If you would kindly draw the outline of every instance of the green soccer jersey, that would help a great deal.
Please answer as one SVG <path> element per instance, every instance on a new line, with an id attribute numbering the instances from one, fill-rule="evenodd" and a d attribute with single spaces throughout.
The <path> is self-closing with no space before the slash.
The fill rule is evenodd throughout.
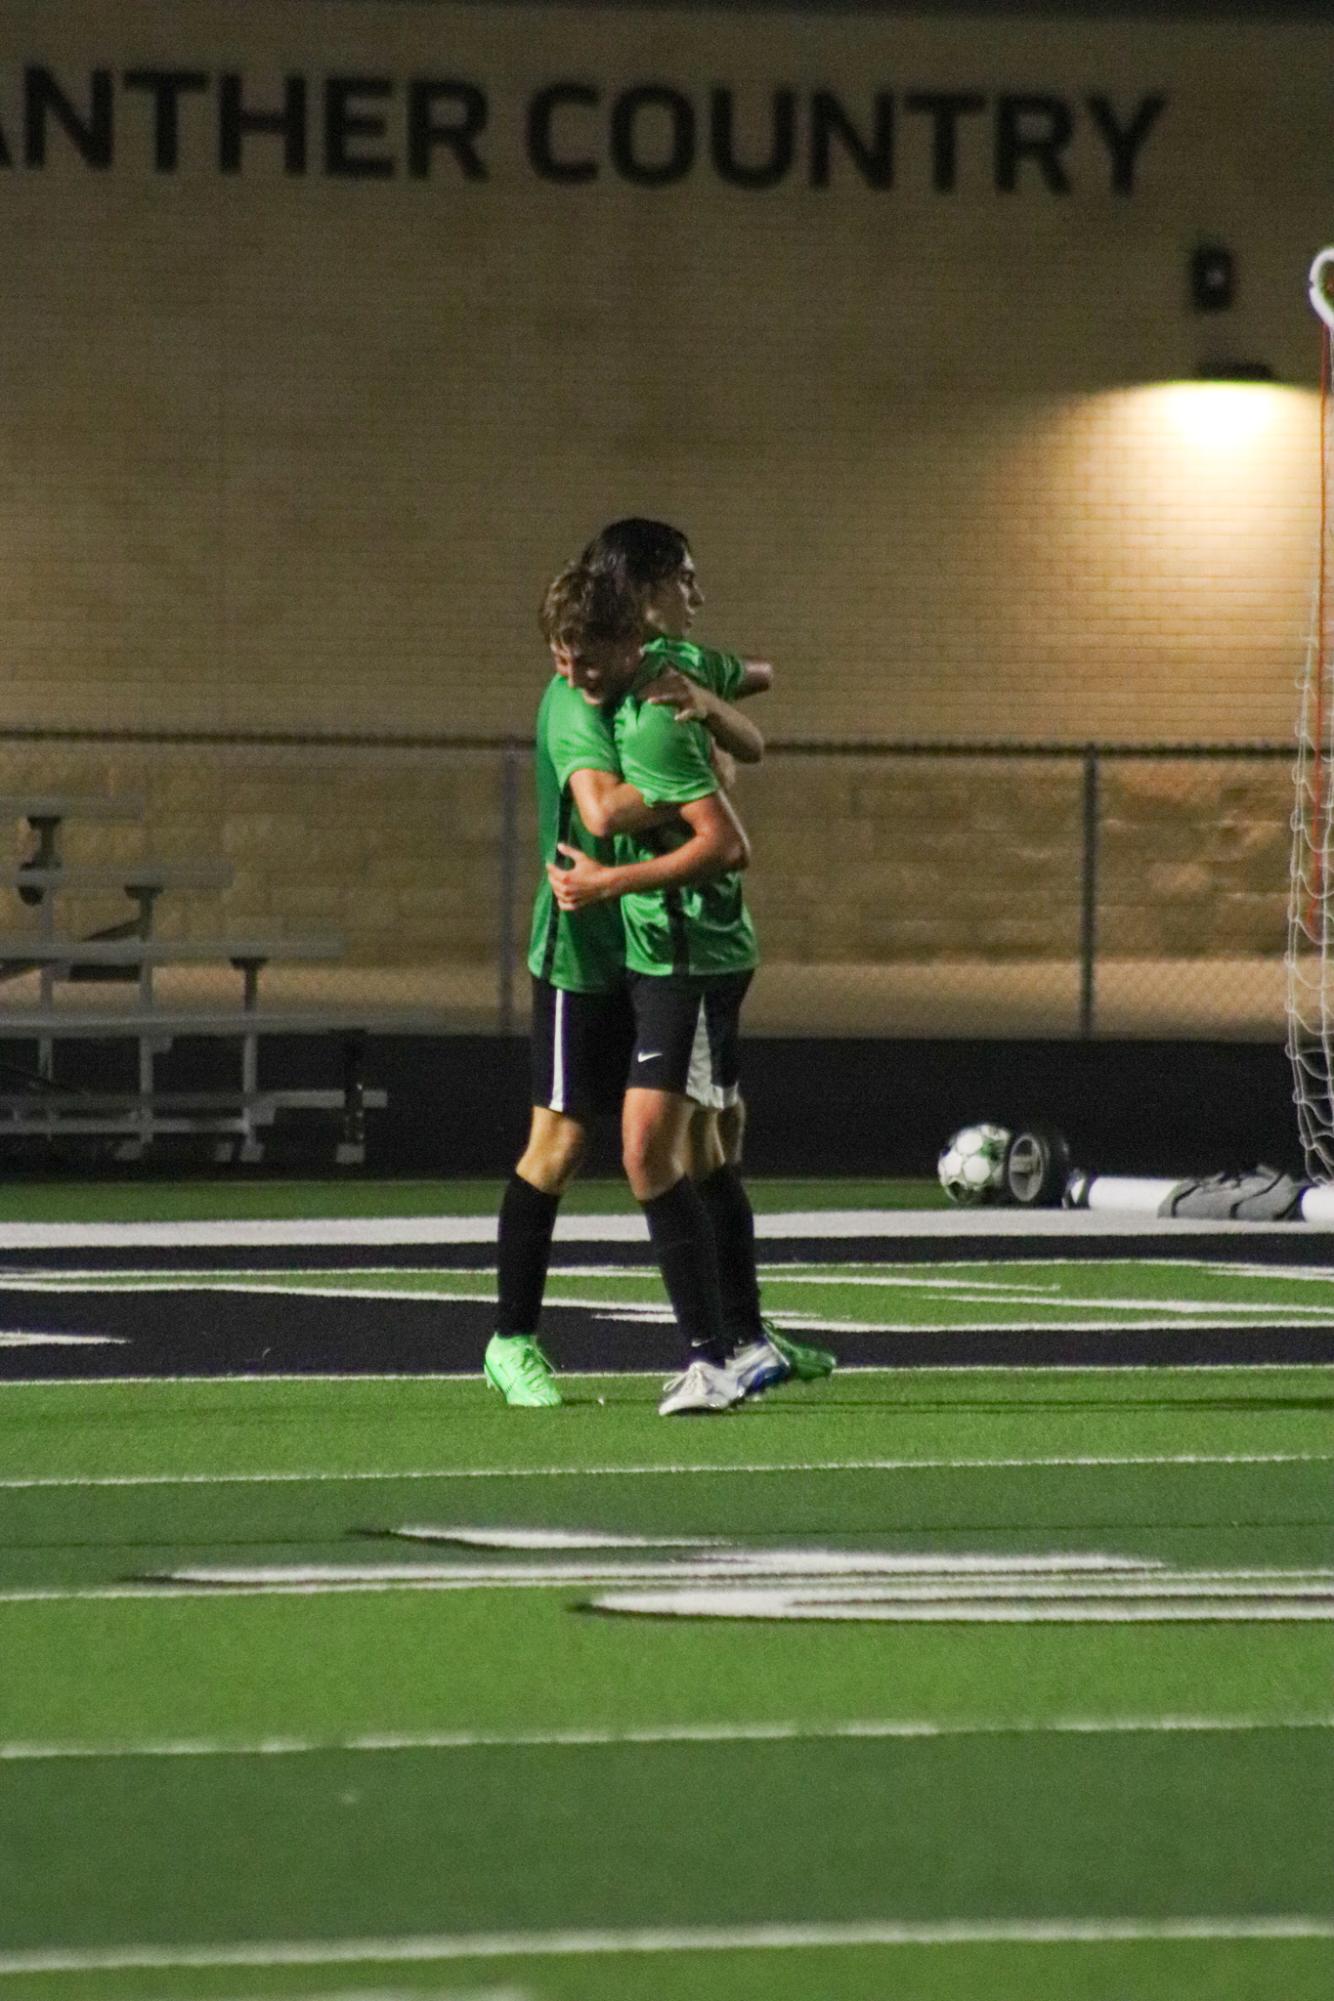
<path id="1" fill-rule="evenodd" d="M 745 676 L 745 663 L 737 656 L 700 647 L 685 639 L 663 636 L 648 642 L 643 650 L 643 662 L 657 673 L 673 667 L 729 702 L 735 700 Z M 637 678 L 637 684 L 645 678 L 642 672 Z"/>
<path id="2" fill-rule="evenodd" d="M 615 902 L 590 904 L 578 913 L 560 911 L 545 873 L 545 863 L 558 860 L 558 842 L 580 847 L 595 860 L 608 864 L 616 858 L 612 840 L 593 838 L 581 824 L 569 786 L 571 775 L 581 768 L 620 774 L 610 724 L 600 708 L 591 704 L 563 678 L 556 674 L 547 687 L 538 711 L 535 741 L 539 849 L 543 870 L 534 904 L 528 963 L 532 973 L 556 986 L 574 992 L 604 992 L 615 988 L 624 976 L 624 928 Z"/>
<path id="3" fill-rule="evenodd" d="M 681 640 L 657 640 L 645 648 L 644 665 L 614 714 L 615 749 L 622 776 L 651 802 L 684 804 L 717 792 L 718 783 L 710 761 L 710 735 L 701 723 L 678 723 L 669 708 L 642 701 L 640 690 L 666 665 L 676 666 L 727 699 L 736 694 L 745 669 L 734 656 L 710 653 Z M 743 899 L 740 872 L 731 871 L 698 884 L 629 894 L 620 900 L 627 967 L 641 973 L 711 975 L 753 969 L 758 957 L 755 933 Z M 690 836 L 683 823 L 616 837 L 616 855 L 620 863 L 646 861 L 682 845 Z"/>

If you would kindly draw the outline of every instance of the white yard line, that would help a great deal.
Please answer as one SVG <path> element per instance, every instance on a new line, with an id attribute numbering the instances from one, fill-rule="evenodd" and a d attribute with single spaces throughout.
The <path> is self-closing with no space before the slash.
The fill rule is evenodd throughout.
<path id="1" fill-rule="evenodd" d="M 92 1334 L 12 1330 L 0 1330 L 0 1347 L 108 1345 L 129 1345 L 127 1337 L 116 1337 Z"/>
<path id="2" fill-rule="evenodd" d="M 930 1719 L 866 1719 L 824 1723 L 790 1721 L 659 1725 L 614 1730 L 570 1729 L 515 1733 L 473 1731 L 382 1732 L 327 1739 L 277 1737 L 235 1742 L 218 1739 L 163 1740 L 134 1744 L 86 1745 L 39 1742 L 0 1744 L 0 1762 L 38 1762 L 70 1760 L 193 1759 L 565 1748 L 578 1749 L 755 1743 L 925 1740 L 999 1736 L 1213 1734 L 1334 1730 L 1334 1713 L 1306 1716 L 1238 1716 L 1058 1717 L 1046 1719 L 937 1721 Z"/>
<path id="3" fill-rule="evenodd" d="M 1307 1234 L 1300 1224 L 1147 1217 L 1103 1212 L 990 1208 L 917 1211 L 884 1209 L 775 1211 L 756 1214 L 756 1235 L 762 1239 L 925 1238 L 955 1242 L 1003 1237 L 1169 1239 L 1174 1236 L 1280 1238 Z M 214 1220 L 210 1221 L 0 1224 L 0 1252 L 52 1249 L 260 1247 L 492 1244 L 496 1241 L 496 1217 L 474 1216 Z M 646 1241 L 645 1219 L 637 1211 L 559 1216 L 554 1235 L 558 1243 Z"/>
<path id="4" fill-rule="evenodd" d="M 0 1954 L 0 1976 L 146 1969 L 399 1963 L 463 1960 L 814 1949 L 867 1946 L 946 1947 L 961 1945 L 1059 1945 L 1185 1941 L 1271 1941 L 1334 1938 L 1334 1915 L 1295 1913 L 1265 1916 L 1065 1917 L 903 1922 L 802 1923 L 426 1935 L 250 1942 L 216 1945 L 143 1945 L 63 1950 L 58 1948 Z"/>
<path id="5" fill-rule="evenodd" d="M 1176 1333 L 1216 1330 L 1225 1324 L 1230 1329 L 1264 1331 L 1279 1326 L 1325 1330 L 1334 1322 L 1334 1310 L 1286 1303 L 1279 1306 L 1210 1306 L 1201 1302 L 1046 1300 L 1030 1302 L 1051 1309 L 1043 1318 L 985 1318 L 974 1314 L 905 1320 L 857 1320 L 835 1313 L 803 1314 L 775 1307 L 767 1315 L 778 1327 L 839 1333 L 906 1334 L 918 1336 L 989 1333 L 1102 1333 L 1112 1337 L 1143 1330 Z M 547 1306 L 589 1306 L 599 1319 L 635 1324 L 674 1324 L 668 1306 L 571 1300 L 548 1292 Z M 1081 1309 L 1120 1309 L 1137 1317 L 1118 1320 L 1080 1317 Z M 958 1308 L 968 1304 L 967 1297 L 955 1294 L 941 1303 Z M 995 1310 L 995 1300 L 981 1297 L 977 1303 Z M 493 1292 L 476 1297 L 493 1301 Z"/>
<path id="6" fill-rule="evenodd" d="M 1046 1579 L 1021 1574 L 993 1579 L 947 1573 L 948 1559 L 941 1559 L 939 1576 L 895 1577 L 890 1560 L 815 1564 L 807 1557 L 772 1551 L 726 1568 L 590 1561 L 523 1566 L 351 1565 L 192 1566 L 111 1585 L 29 1587 L 0 1591 L 0 1604 L 77 1603 L 131 1599 L 227 1598 L 592 1589 L 604 1594 L 589 1601 L 598 1610 L 684 1616 L 802 1619 L 1147 1620 L 1329 1620 L 1334 1617 L 1334 1579 L 1329 1572 L 1174 1572 L 1104 1581 L 1073 1574 Z"/>
<path id="7" fill-rule="evenodd" d="M 55 1475 L 0 1478 L 0 1490 L 47 1488 L 81 1488 L 393 1481 L 613 1477 L 674 1477 L 686 1475 L 767 1475 L 976 1470 L 998 1471 L 1067 1468 L 1258 1466 L 1334 1463 L 1334 1452 L 1280 1452 L 1245 1454 L 1169 1454 L 948 1458 L 875 1458 L 813 1462 L 608 1464 L 381 1469 L 88 1475 Z"/>
<path id="8" fill-rule="evenodd" d="M 1040 1310 L 1042 1317 L 921 1321 L 859 1321 L 840 1314 L 807 1318 L 779 1310 L 773 1317 L 781 1324 L 849 1332 L 1101 1331 L 1106 1321 L 1071 1316 L 1105 1313 L 1136 1316 L 1132 1324 L 1149 1329 L 1211 1327 L 1223 1320 L 1236 1324 L 1327 1324 L 1334 1304 L 1303 1301 L 1236 1301 L 1178 1297 L 1060 1294 L 1059 1284 L 884 1273 L 846 1275 L 772 1267 L 760 1274 L 769 1287 L 855 1288 L 937 1294 L 946 1307 L 995 1306 L 1004 1302 Z M 0 1292 L 74 1292 L 99 1296 L 166 1295 L 203 1291 L 269 1298 L 295 1297 L 434 1304 L 486 1304 L 494 1300 L 494 1273 L 459 1274 L 459 1283 L 359 1283 L 352 1272 L 333 1283 L 328 1273 L 310 1273 L 307 1278 L 262 1273 L 224 1274 L 203 1271 L 83 1272 L 0 1274 Z M 617 1300 L 612 1286 L 621 1279 L 652 1280 L 654 1274 L 604 1268 L 577 1272 L 552 1271 L 547 1297 L 548 1306 L 597 1312 L 604 1317 L 670 1324 L 672 1315 L 662 1300 Z M 603 1275 L 609 1290 L 595 1295 L 563 1289 L 563 1279 Z M 1246 1275 L 1260 1277 L 1264 1268 L 1254 1267 Z"/>

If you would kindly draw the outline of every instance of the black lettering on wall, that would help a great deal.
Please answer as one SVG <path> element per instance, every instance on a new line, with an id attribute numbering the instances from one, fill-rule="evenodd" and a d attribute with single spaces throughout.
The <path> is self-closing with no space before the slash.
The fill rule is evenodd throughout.
<path id="1" fill-rule="evenodd" d="M 240 173 L 242 139 L 248 135 L 278 136 L 282 139 L 284 172 L 292 176 L 305 173 L 307 162 L 307 85 L 304 76 L 289 74 L 284 80 L 282 109 L 271 111 L 255 111 L 242 106 L 243 79 L 236 73 L 224 73 L 219 80 L 219 165 L 222 173 Z"/>
<path id="2" fill-rule="evenodd" d="M 692 170 L 695 153 L 695 112 L 689 100 L 679 92 L 666 86 L 646 85 L 627 90 L 616 99 L 612 111 L 610 141 L 611 160 L 618 175 L 637 185 L 657 187 L 681 180 Z M 666 113 L 668 146 L 665 155 L 645 157 L 647 148 L 640 130 L 641 112 Z"/>
<path id="3" fill-rule="evenodd" d="M 953 192 L 957 183 L 958 124 L 962 117 L 983 112 L 987 106 L 985 96 L 970 92 L 948 93 L 910 93 L 904 105 L 910 113 L 923 113 L 931 118 L 933 127 L 932 152 L 932 185 L 935 192 Z"/>
<path id="4" fill-rule="evenodd" d="M 810 182 L 813 187 L 828 188 L 832 174 L 832 139 L 837 139 L 868 186 L 885 190 L 893 186 L 894 156 L 893 98 L 886 90 L 874 94 L 874 134 L 869 143 L 856 128 L 839 99 L 831 92 L 819 90 L 812 93 L 810 108 L 811 128 Z"/>
<path id="5" fill-rule="evenodd" d="M 558 83 L 538 91 L 529 102 L 527 117 L 527 155 L 534 172 L 544 179 L 566 183 L 587 182 L 597 177 L 597 163 L 589 157 L 576 157 L 567 151 L 559 158 L 554 146 L 553 124 L 557 110 L 567 106 L 596 108 L 601 94 L 592 86 L 575 83 Z"/>
<path id="6" fill-rule="evenodd" d="M 102 171 L 112 164 L 113 138 L 111 71 L 101 68 L 92 71 L 89 80 L 89 102 L 85 112 L 64 93 L 52 72 L 43 66 L 30 66 L 25 72 L 25 163 L 32 168 L 46 165 L 48 127 L 52 115 L 87 165 Z"/>
<path id="7" fill-rule="evenodd" d="M 174 172 L 179 164 L 180 134 L 180 101 L 182 94 L 207 90 L 210 77 L 203 71 L 183 71 L 132 70 L 124 73 L 121 80 L 126 91 L 146 91 L 153 99 L 153 155 L 155 172 Z"/>
<path id="8" fill-rule="evenodd" d="M 795 157 L 796 107 L 794 92 L 788 88 L 774 91 L 771 98 L 771 126 L 768 156 L 762 163 L 743 164 L 736 159 L 735 140 L 736 115 L 734 95 L 731 90 L 716 87 L 711 94 L 710 117 L 711 158 L 719 177 L 733 185 L 754 190 L 770 188 L 782 181 L 790 171 Z"/>
<path id="9" fill-rule="evenodd" d="M 1127 127 L 1118 123 L 1109 100 L 1102 96 L 1090 96 L 1085 100 L 1098 130 L 1108 147 L 1112 162 L 1111 192 L 1127 195 L 1133 192 L 1136 158 L 1148 134 L 1164 110 L 1167 100 L 1163 94 L 1152 94 L 1140 100 Z"/>
<path id="10" fill-rule="evenodd" d="M 997 104 L 995 135 L 995 185 L 999 191 L 1013 192 L 1017 184 L 1019 162 L 1025 158 L 1035 161 L 1047 187 L 1052 193 L 1069 194 L 1071 184 L 1060 156 L 1072 137 L 1073 119 L 1069 106 L 1060 98 L 1032 95 L 1001 95 Z"/>
<path id="11" fill-rule="evenodd" d="M 409 174 L 420 179 L 430 175 L 435 151 L 442 146 L 450 151 L 465 180 L 486 180 L 489 173 L 475 145 L 487 123 L 488 105 L 485 93 L 477 86 L 460 80 L 412 78 L 408 88 L 408 154 Z"/>
<path id="12" fill-rule="evenodd" d="M 394 159 L 381 153 L 368 154 L 351 151 L 351 142 L 357 139 L 384 139 L 386 128 L 384 117 L 356 107 L 356 100 L 385 100 L 392 95 L 393 83 L 385 78 L 329 76 L 324 85 L 324 149 L 326 174 L 335 177 L 360 178 L 388 178 L 394 174 Z"/>

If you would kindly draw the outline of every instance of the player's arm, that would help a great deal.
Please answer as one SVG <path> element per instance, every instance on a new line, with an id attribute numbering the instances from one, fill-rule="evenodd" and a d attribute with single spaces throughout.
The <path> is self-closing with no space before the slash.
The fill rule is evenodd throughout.
<path id="1" fill-rule="evenodd" d="M 763 760 L 765 746 L 762 732 L 729 701 L 677 669 L 668 667 L 643 690 L 643 700 L 670 709 L 678 723 L 697 721 L 704 724 L 716 744 L 741 764 L 757 764 Z"/>
<path id="2" fill-rule="evenodd" d="M 755 695 L 769 692 L 773 685 L 774 671 L 773 664 L 765 659 L 742 657 L 743 675 L 740 683 L 735 690 L 736 699 L 742 699 Z"/>
<path id="3" fill-rule="evenodd" d="M 715 792 L 675 808 L 689 830 L 688 838 L 669 852 L 646 861 L 608 867 L 593 861 L 577 849 L 562 843 L 559 852 L 568 858 L 568 866 L 548 864 L 547 871 L 556 902 L 563 910 L 577 910 L 595 902 L 617 899 L 628 894 L 679 887 L 747 866 L 750 858 L 749 841 L 734 809 L 722 793 Z"/>
<path id="4" fill-rule="evenodd" d="M 568 782 L 581 821 L 590 835 L 600 838 L 620 833 L 631 833 L 666 824 L 680 817 L 676 805 L 649 805 L 641 792 L 616 774 L 601 769 L 581 768 L 571 773 Z"/>

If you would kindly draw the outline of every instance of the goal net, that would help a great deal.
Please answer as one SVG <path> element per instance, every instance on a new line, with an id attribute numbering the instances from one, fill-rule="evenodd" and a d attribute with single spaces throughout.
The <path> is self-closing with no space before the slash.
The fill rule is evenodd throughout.
<path id="1" fill-rule="evenodd" d="M 1334 354 L 1334 247 L 1320 251 L 1309 272 L 1309 297 L 1320 322 L 1319 479 L 1317 559 L 1310 632 L 1300 684 L 1287 947 L 1287 1042 L 1299 1128 L 1308 1174 L 1318 1182 L 1334 1182 L 1334 550 L 1331 377 Z"/>

